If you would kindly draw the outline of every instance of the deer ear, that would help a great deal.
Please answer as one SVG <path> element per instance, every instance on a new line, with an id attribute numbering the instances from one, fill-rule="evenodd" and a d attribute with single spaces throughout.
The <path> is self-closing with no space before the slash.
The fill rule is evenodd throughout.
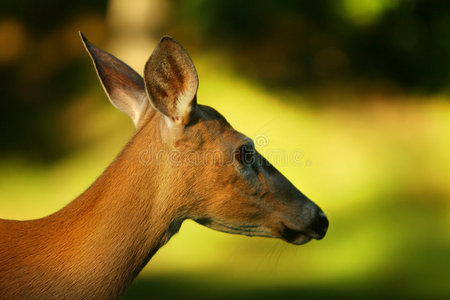
<path id="1" fill-rule="evenodd" d="M 175 124 L 179 124 L 186 125 L 189 121 L 191 114 L 196 108 L 196 94 L 198 87 L 198 77 L 193 63 L 187 53 L 179 43 L 169 36 L 164 36 L 159 43 L 145 65 L 144 74 L 146 90 L 149 97 L 150 101 L 155 108 L 166 116 L 169 121 Z"/>
<path id="2" fill-rule="evenodd" d="M 132 120 L 135 126 L 138 127 L 138 124 L 147 106 L 147 98 L 145 90 L 145 86 L 143 78 L 130 67 L 126 64 L 112 55 L 96 47 L 87 40 L 81 32 L 79 32 L 82 42 L 92 59 L 95 68 L 103 87 L 111 102 L 114 106 L 128 115 Z"/>

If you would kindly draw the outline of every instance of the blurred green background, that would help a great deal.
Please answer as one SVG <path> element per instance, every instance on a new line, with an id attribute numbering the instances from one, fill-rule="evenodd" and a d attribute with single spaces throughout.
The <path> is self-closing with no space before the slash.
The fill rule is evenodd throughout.
<path id="1" fill-rule="evenodd" d="M 202 299 L 267 298 L 340 299 L 367 298 L 450 299 L 450 3 L 446 0 L 334 0 L 315 1 L 123 0 L 35 1 L 15 0 L 1 3 L 0 17 L 0 217 L 22 219 L 42 217 L 62 207 L 86 189 L 122 148 L 134 130 L 130 120 L 111 106 L 97 79 L 89 58 L 82 47 L 76 31 L 81 30 L 93 43 L 114 54 L 142 73 L 143 66 L 162 33 L 172 35 L 184 45 L 196 64 L 200 80 L 198 100 L 219 110 L 235 128 L 253 138 L 263 136 L 267 140 L 258 149 L 263 153 L 295 153 L 297 160 L 272 161 L 297 187 L 324 209 L 331 223 L 326 239 L 298 247 L 276 240 L 226 235 L 187 221 L 176 236 L 156 254 L 125 295 L 125 299 L 197 298 Z"/>

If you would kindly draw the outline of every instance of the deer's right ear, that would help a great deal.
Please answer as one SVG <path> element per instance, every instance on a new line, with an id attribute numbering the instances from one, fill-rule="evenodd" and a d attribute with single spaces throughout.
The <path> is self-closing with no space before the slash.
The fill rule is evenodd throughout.
<path id="1" fill-rule="evenodd" d="M 136 128 L 140 120 L 146 109 L 148 101 L 145 90 L 145 86 L 143 78 L 129 66 L 117 58 L 91 44 L 84 36 L 81 32 L 79 32 L 81 39 L 93 62 L 97 73 L 103 87 L 111 102 L 115 107 L 124 112 L 131 118 Z"/>
<path id="2" fill-rule="evenodd" d="M 144 74 L 146 88 L 151 104 L 160 112 L 165 115 L 167 121 L 171 124 L 186 125 L 190 120 L 192 113 L 196 108 L 196 96 L 198 85 L 198 77 L 193 63 L 187 53 L 179 43 L 169 36 L 164 36 L 159 43 L 145 65 Z"/>

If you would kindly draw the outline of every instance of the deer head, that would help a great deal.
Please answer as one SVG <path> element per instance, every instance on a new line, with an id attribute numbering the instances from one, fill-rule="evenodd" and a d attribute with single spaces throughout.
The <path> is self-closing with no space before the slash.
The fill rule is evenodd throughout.
<path id="1" fill-rule="evenodd" d="M 100 80 L 112 104 L 131 118 L 136 128 L 134 139 L 140 139 L 140 145 L 151 145 L 152 149 L 148 154 L 154 156 L 145 167 L 159 170 L 150 174 L 160 177 L 156 205 L 172 211 L 174 223 L 179 223 L 188 218 L 210 228 L 229 233 L 278 238 L 293 244 L 303 244 L 312 239 L 323 239 L 328 227 L 328 221 L 321 209 L 304 195 L 257 151 L 251 139 L 233 128 L 219 112 L 208 106 L 197 104 L 198 77 L 193 62 L 179 43 L 170 37 L 164 35 L 145 65 L 143 78 L 127 65 L 113 56 L 95 47 L 82 36 L 83 41 L 94 62 Z M 142 181 L 155 179 L 141 177 Z M 149 196 L 155 192 L 148 189 Z M 137 160 L 133 163 L 143 163 Z"/>

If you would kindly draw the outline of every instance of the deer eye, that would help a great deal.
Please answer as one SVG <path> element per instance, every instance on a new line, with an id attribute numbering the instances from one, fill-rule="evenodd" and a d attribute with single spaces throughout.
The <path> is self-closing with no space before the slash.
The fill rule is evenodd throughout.
<path id="1" fill-rule="evenodd" d="M 235 157 L 237 161 L 243 165 L 248 166 L 252 166 L 255 162 L 255 149 L 252 145 L 244 144 L 239 147 L 235 152 Z"/>

